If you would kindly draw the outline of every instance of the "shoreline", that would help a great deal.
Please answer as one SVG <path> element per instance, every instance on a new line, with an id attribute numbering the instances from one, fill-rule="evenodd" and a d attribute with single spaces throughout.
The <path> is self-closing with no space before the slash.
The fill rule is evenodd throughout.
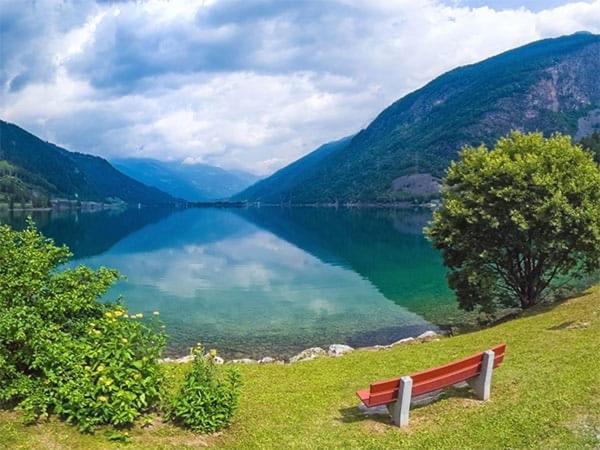
<path id="1" fill-rule="evenodd" d="M 303 350 L 291 357 L 287 358 L 282 358 L 266 356 L 257 359 L 249 358 L 240 358 L 227 360 L 217 354 L 213 356 L 206 352 L 205 357 L 213 359 L 214 363 L 219 365 L 226 364 L 292 364 L 324 357 L 339 357 L 355 351 L 377 351 L 387 349 L 401 345 L 411 345 L 439 340 L 440 338 L 449 336 L 451 334 L 443 331 L 437 332 L 432 330 L 428 330 L 414 337 L 407 337 L 396 341 L 386 345 L 376 345 L 354 348 L 345 344 L 332 344 L 327 347 L 327 350 L 321 347 L 310 347 Z M 168 357 L 159 359 L 159 363 L 168 364 L 172 363 L 177 364 L 183 364 L 191 362 L 194 357 L 190 354 L 185 356 L 173 358 Z"/>

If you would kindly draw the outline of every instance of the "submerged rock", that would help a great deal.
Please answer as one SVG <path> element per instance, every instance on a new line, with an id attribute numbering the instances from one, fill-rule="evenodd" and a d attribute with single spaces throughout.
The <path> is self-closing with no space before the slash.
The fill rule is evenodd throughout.
<path id="1" fill-rule="evenodd" d="M 292 357 L 289 361 L 291 363 L 312 360 L 320 356 L 326 356 L 327 352 L 323 349 L 319 347 L 313 347 L 308 349 L 307 349 Z"/>
<path id="2" fill-rule="evenodd" d="M 354 351 L 354 348 L 351 347 L 347 345 L 339 344 L 333 344 L 329 346 L 328 351 L 328 355 L 333 357 L 337 357 L 350 352 Z"/>

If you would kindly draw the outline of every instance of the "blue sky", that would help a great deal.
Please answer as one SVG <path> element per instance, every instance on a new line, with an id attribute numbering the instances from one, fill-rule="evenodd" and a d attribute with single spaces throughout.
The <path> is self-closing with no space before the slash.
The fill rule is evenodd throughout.
<path id="1" fill-rule="evenodd" d="M 446 71 L 539 39 L 585 30 L 600 33 L 600 0 L 575 1 L 487 0 L 325 0 L 300 1 L 250 0 L 150 0 L 141 2 L 85 0 L 2 0 L 0 11 L 0 116 L 69 149 L 111 157 L 133 156 L 206 163 L 267 175 L 323 143 L 355 132 L 366 125 L 387 105 Z"/>

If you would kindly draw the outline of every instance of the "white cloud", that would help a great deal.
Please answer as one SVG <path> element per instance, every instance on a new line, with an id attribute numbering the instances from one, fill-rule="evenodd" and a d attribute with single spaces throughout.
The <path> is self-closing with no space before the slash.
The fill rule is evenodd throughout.
<path id="1" fill-rule="evenodd" d="M 600 33 L 600 0 L 576 2 L 546 10 L 475 8 L 429 0 L 309 2 L 303 3 L 169 1 L 94 4 L 91 0 L 79 9 L 47 0 L 33 8 L 7 9 L 12 26 L 3 32 L 4 43 L 2 65 L 2 117 L 70 149 L 99 154 L 108 157 L 130 155 L 201 162 L 267 174 L 326 142 L 360 130 L 391 102 L 455 66 L 471 63 L 534 40 L 585 30 Z"/>

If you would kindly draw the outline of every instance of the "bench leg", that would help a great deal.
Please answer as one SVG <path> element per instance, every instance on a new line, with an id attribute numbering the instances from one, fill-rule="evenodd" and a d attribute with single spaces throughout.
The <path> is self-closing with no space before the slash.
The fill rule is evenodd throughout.
<path id="1" fill-rule="evenodd" d="M 412 393 L 412 387 L 413 381 L 411 377 L 405 376 L 400 379 L 400 383 L 397 401 L 387 406 L 392 417 L 394 424 L 400 427 L 408 426 L 409 420 L 409 415 Z"/>
<path id="2" fill-rule="evenodd" d="M 486 401 L 489 399 L 491 391 L 491 387 L 493 368 L 495 356 L 493 350 L 489 350 L 483 353 L 482 368 L 480 375 L 466 382 L 472 387 L 476 394 L 481 400 Z"/>

